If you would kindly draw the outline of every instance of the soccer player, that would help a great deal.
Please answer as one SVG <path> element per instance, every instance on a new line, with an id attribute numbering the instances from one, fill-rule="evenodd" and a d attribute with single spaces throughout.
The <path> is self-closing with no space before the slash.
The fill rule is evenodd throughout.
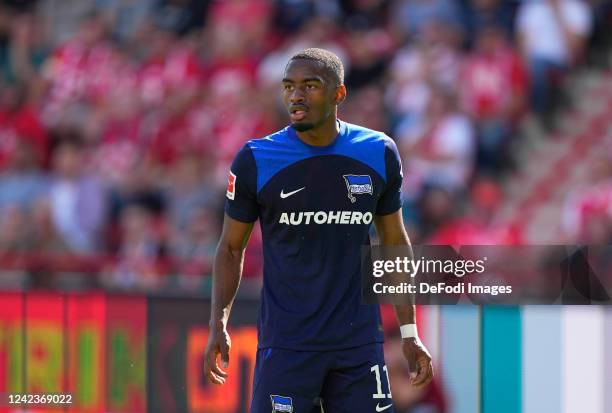
<path id="1" fill-rule="evenodd" d="M 286 66 L 282 83 L 282 96 L 290 117 L 290 125 L 264 138 L 248 141 L 236 156 L 230 171 L 223 229 L 214 262 L 210 333 L 205 355 L 205 373 L 213 384 L 223 384 L 227 377 L 231 343 L 227 328 L 231 309 L 239 284 L 244 251 L 255 221 L 260 220 L 263 242 L 264 272 L 258 328 L 258 340 L 251 409 L 251 413 L 288 412 L 297 413 L 324 412 L 393 412 L 392 397 L 382 350 L 383 338 L 379 306 L 361 304 L 361 246 L 370 244 L 369 227 L 374 222 L 382 245 L 410 245 L 401 216 L 400 188 L 402 179 L 401 162 L 394 142 L 382 133 L 344 122 L 337 118 L 337 107 L 345 100 L 344 69 L 338 57 L 326 50 L 311 48 L 294 55 Z M 431 357 L 417 335 L 414 305 L 395 305 L 403 340 L 403 351 L 413 375 L 412 383 L 417 386 L 427 384 L 433 376 Z"/>

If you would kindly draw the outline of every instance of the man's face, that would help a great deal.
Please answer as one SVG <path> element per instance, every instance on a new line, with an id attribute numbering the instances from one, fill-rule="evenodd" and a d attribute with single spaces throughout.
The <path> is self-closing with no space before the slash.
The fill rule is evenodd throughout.
<path id="1" fill-rule="evenodd" d="M 335 113 L 334 109 L 341 99 L 338 95 L 339 86 L 333 81 L 332 77 L 318 62 L 304 59 L 297 59 L 289 62 L 285 70 L 285 74 L 282 83 L 283 101 L 289 113 L 291 126 L 298 131 L 303 132 L 319 126 Z"/>

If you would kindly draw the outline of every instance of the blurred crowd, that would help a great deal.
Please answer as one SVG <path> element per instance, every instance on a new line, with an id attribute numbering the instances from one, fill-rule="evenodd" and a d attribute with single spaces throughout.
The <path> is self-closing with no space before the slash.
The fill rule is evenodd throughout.
<path id="1" fill-rule="evenodd" d="M 398 144 L 404 163 L 404 216 L 413 243 L 466 244 L 519 244 L 525 242 L 520 224 L 500 221 L 496 215 L 504 201 L 503 178 L 521 168 L 514 154 L 522 142 L 520 124 L 532 120 L 544 131 L 553 130 L 568 74 L 588 61 L 588 50 L 609 48 L 612 8 L 610 0 L 5 0 L 0 3 L 0 266 L 15 259 L 41 267 L 40 255 L 61 257 L 57 262 L 69 267 L 69 257 L 99 275 L 95 282 L 115 288 L 159 288 L 166 274 L 181 274 L 193 280 L 209 273 L 220 230 L 229 163 L 247 139 L 263 136 L 284 126 L 288 120 L 280 101 L 280 82 L 285 64 L 292 54 L 307 47 L 324 47 L 340 55 L 345 65 L 349 98 L 340 108 L 341 119 L 388 133 Z M 592 172 L 592 184 L 569 195 L 563 221 L 569 241 L 611 243 L 612 231 L 612 157 L 604 152 Z M 444 412 L 445 401 L 436 385 L 394 394 L 398 412 Z M 255 230 L 245 265 L 245 277 L 260 275 L 260 236 Z M 389 349 L 389 371 L 395 383 L 409 378 L 399 350 Z"/>
<path id="2" fill-rule="evenodd" d="M 228 165 L 246 139 L 260 137 L 284 126 L 288 120 L 280 103 L 280 81 L 285 63 L 293 53 L 310 46 L 329 48 L 345 61 L 349 98 L 339 111 L 342 119 L 386 132 L 396 140 L 404 161 L 404 214 L 413 242 L 464 243 L 521 243 L 521 228 L 494 220 L 504 197 L 501 179 L 518 167 L 512 153 L 522 143 L 518 125 L 528 117 L 547 130 L 552 127 L 564 80 L 576 65 L 583 64 L 588 45 L 609 46 L 610 1 L 554 0 L 513 1 L 489 0 L 34 0 L 3 2 L 0 6 L 0 249 L 5 253 L 52 253 L 100 258 L 104 283 L 122 287 L 158 285 L 161 274 L 176 273 L 197 276 L 210 273 L 211 260 L 220 230 Z M 254 235 L 244 275 L 259 275 L 258 235 Z"/>

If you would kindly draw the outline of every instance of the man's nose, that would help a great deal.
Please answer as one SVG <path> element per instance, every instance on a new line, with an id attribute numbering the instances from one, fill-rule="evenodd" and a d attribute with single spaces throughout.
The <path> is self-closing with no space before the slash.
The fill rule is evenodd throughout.
<path id="1" fill-rule="evenodd" d="M 300 103 L 304 101 L 304 91 L 299 87 L 295 87 L 290 97 L 290 99 L 291 103 Z"/>

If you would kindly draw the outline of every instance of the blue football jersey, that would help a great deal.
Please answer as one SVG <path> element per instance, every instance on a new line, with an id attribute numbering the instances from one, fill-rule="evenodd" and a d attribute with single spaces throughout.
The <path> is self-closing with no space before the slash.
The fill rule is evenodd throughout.
<path id="1" fill-rule="evenodd" d="M 300 350 L 334 350 L 383 341 L 379 306 L 361 304 L 361 282 L 360 267 L 362 246 L 370 244 L 369 229 L 375 215 L 386 215 L 397 211 L 401 206 L 400 191 L 402 178 L 401 163 L 395 142 L 383 133 L 340 121 L 339 134 L 329 146 L 311 146 L 300 140 L 293 128 L 289 126 L 264 138 L 248 141 L 236 156 L 231 168 L 225 211 L 230 217 L 243 222 L 260 221 L 263 241 L 264 271 L 258 327 L 259 348 L 272 347 Z"/>

